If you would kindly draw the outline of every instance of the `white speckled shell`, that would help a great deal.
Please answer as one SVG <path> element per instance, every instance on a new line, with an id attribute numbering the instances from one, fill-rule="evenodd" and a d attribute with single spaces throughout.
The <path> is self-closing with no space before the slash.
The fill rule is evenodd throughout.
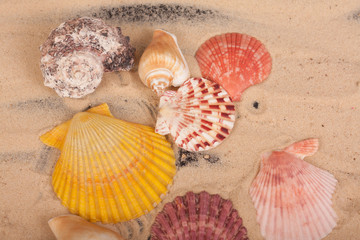
<path id="1" fill-rule="evenodd" d="M 40 48 L 42 56 L 41 61 L 41 69 L 45 80 L 44 85 L 52 88 L 62 97 L 80 98 L 94 91 L 101 81 L 102 77 L 104 71 L 110 71 L 129 70 L 133 67 L 135 49 L 130 46 L 129 42 L 129 38 L 122 35 L 120 28 L 114 28 L 106 25 L 102 20 L 85 17 L 63 22 L 59 27 L 53 30 L 46 41 Z"/>
<path id="2" fill-rule="evenodd" d="M 164 135 L 170 133 L 174 139 L 174 142 L 180 147 L 190 151 L 199 151 L 208 150 L 220 144 L 229 134 L 234 125 L 235 119 L 235 107 L 228 93 L 218 84 L 202 78 L 191 78 L 180 87 L 177 92 L 173 91 L 166 91 L 160 99 L 159 110 L 155 131 L 160 134 Z"/>
<path id="3" fill-rule="evenodd" d="M 161 96 L 167 87 L 171 86 L 179 86 L 190 77 L 189 69 L 185 59 L 177 43 L 176 36 L 160 29 L 154 31 L 152 42 L 149 45 L 145 50 L 140 60 L 138 70 L 140 78 L 145 85 L 149 87 L 160 96 Z"/>

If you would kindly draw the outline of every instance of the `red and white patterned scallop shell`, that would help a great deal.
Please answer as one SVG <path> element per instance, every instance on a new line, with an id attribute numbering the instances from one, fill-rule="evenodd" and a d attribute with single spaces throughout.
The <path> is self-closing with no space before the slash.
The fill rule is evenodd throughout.
<path id="1" fill-rule="evenodd" d="M 201 78 L 191 78 L 184 83 L 177 91 L 166 91 L 160 99 L 159 108 L 159 112 L 155 131 L 160 134 L 165 135 L 170 133 L 174 139 L 174 142 L 180 147 L 190 151 L 201 151 L 210 149 L 220 144 L 230 133 L 234 125 L 235 119 L 235 106 L 227 92 L 217 83 Z"/>

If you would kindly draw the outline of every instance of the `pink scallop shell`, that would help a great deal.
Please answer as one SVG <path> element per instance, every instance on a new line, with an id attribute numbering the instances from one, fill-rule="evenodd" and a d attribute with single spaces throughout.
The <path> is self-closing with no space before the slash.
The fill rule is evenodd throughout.
<path id="1" fill-rule="evenodd" d="M 271 56 L 262 43 L 255 38 L 245 34 L 235 33 L 225 33 L 227 34 L 218 35 L 211 38 L 202 44 L 195 54 L 203 77 L 216 82 L 226 89 L 232 98 L 233 101 L 240 101 L 241 95 L 248 87 L 260 83 L 266 79 L 271 72 L 272 62 Z"/>
<path id="2" fill-rule="evenodd" d="M 235 120 L 235 106 L 227 92 L 218 84 L 202 78 L 191 78 L 184 83 L 177 91 L 166 91 L 160 99 L 158 116 L 155 131 L 160 134 L 164 135 L 170 133 L 174 139 L 175 144 L 189 151 L 201 151 L 210 149 L 220 144 L 230 133 L 233 127 Z"/>
<path id="3" fill-rule="evenodd" d="M 237 210 L 233 208 L 231 200 L 226 200 L 217 195 L 211 195 L 204 191 L 197 194 L 189 192 L 184 196 L 175 198 L 174 201 L 166 204 L 163 209 L 157 216 L 151 228 L 151 240 L 211 240 L 220 239 L 233 240 L 231 239 L 243 240 L 247 239 L 247 231 L 243 224 L 242 220 L 239 216 Z"/>
<path id="4" fill-rule="evenodd" d="M 257 220 L 260 224 L 261 234 L 268 240 L 313 240 L 320 239 L 329 234 L 336 225 L 337 216 L 331 206 L 332 204 L 331 198 L 337 181 L 332 174 L 324 170 L 318 168 L 302 160 L 306 156 L 311 156 L 318 150 L 318 139 L 308 139 L 293 144 L 286 148 L 280 151 L 273 151 L 262 156 L 261 169 L 251 186 L 250 190 L 250 194 L 257 211 Z"/>

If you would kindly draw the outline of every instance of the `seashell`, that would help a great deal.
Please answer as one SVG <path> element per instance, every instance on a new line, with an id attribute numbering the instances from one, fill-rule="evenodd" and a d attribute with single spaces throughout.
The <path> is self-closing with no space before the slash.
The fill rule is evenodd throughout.
<path id="1" fill-rule="evenodd" d="M 86 17 L 82 17 L 65 22 L 51 32 L 48 38 L 40 48 L 41 54 L 41 68 L 44 79 L 44 85 L 54 89 L 60 97 L 80 98 L 94 91 L 101 81 L 103 72 L 110 72 L 122 70 L 127 72 L 134 66 L 134 57 L 135 49 L 129 43 L 129 37 L 122 35 L 120 27 L 114 28 L 106 25 L 103 20 Z"/>
<path id="2" fill-rule="evenodd" d="M 260 225 L 262 235 L 268 240 L 304 240 L 302 239 L 313 240 L 320 239 L 329 234 L 336 225 L 336 214 L 331 207 L 332 203 L 331 199 L 337 182 L 333 175 L 326 171 L 318 168 L 304 161 L 303 158 L 315 154 L 318 149 L 318 139 L 308 139 L 293 144 L 280 151 L 275 151 L 268 153 L 262 155 L 261 168 L 250 189 L 250 194 L 257 211 L 257 220 Z"/>
<path id="3" fill-rule="evenodd" d="M 190 77 L 189 69 L 185 59 L 177 43 L 176 36 L 168 32 L 159 29 L 154 31 L 152 41 L 145 50 L 140 59 L 138 71 L 141 80 L 145 85 L 149 87 L 160 96 L 161 96 L 165 89 L 171 85 L 177 87 L 179 86 Z"/>
<path id="4" fill-rule="evenodd" d="M 197 194 L 189 192 L 184 196 L 175 198 L 174 201 L 166 204 L 163 209 L 157 216 L 151 228 L 151 240 L 195 240 L 199 239 L 208 240 L 219 239 L 234 240 L 232 239 L 243 240 L 247 239 L 247 229 L 243 226 L 243 222 L 236 209 L 234 209 L 230 200 L 226 200 L 217 195 L 211 195 L 204 191 Z"/>
<path id="5" fill-rule="evenodd" d="M 48 223 L 57 240 L 126 240 L 115 232 L 111 230 L 97 225 L 89 222 L 78 216 L 74 215 L 64 215 L 49 219 Z"/>
<path id="6" fill-rule="evenodd" d="M 228 33 L 215 36 L 203 43 L 197 51 L 195 56 L 197 60 L 203 77 L 218 83 L 229 93 L 233 101 L 240 101 L 241 95 L 248 87 L 262 82 L 267 78 L 271 71 L 272 61 L 269 53 L 261 42 L 255 38 L 248 35 L 237 33 Z"/>
<path id="7" fill-rule="evenodd" d="M 153 209 L 155 205 L 161 201 L 161 196 L 166 194 L 168 185 L 171 184 L 176 171 L 174 153 L 170 145 L 163 136 L 155 133 L 153 128 L 116 119 L 111 114 L 106 103 L 86 111 L 78 113 L 70 120 L 56 127 L 40 137 L 44 144 L 61 149 L 61 155 L 55 166 L 52 178 L 52 184 L 55 192 L 62 202 L 71 212 L 91 221 L 101 221 L 106 223 L 124 221 L 139 217 Z"/>
<path id="8" fill-rule="evenodd" d="M 160 99 L 158 116 L 156 126 L 156 132 L 163 135 L 170 133 L 174 139 L 175 143 L 180 147 L 190 151 L 201 151 L 213 148 L 220 144 L 229 134 L 234 125 L 235 119 L 235 107 L 228 94 L 219 84 L 210 81 L 203 78 L 191 78 L 180 87 L 177 92 L 173 91 L 166 91 Z"/>

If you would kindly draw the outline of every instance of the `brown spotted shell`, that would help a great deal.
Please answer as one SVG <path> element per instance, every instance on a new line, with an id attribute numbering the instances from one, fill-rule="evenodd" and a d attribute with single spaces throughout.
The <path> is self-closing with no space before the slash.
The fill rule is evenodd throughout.
<path id="1" fill-rule="evenodd" d="M 48 38 L 40 48 L 41 54 L 41 69 L 45 80 L 44 85 L 54 89 L 62 97 L 80 98 L 88 94 L 93 92 L 100 83 L 104 71 L 109 72 L 122 70 L 127 72 L 134 66 L 134 57 L 135 49 L 129 43 L 129 37 L 122 35 L 120 27 L 109 27 L 103 20 L 86 17 L 82 17 L 65 22 L 51 32 Z"/>
<path id="2" fill-rule="evenodd" d="M 202 78 L 191 78 L 184 83 L 177 91 L 166 91 L 160 99 L 158 116 L 155 131 L 160 134 L 165 135 L 170 133 L 174 139 L 174 142 L 180 147 L 190 151 L 199 151 L 208 150 L 217 146 L 229 135 L 234 125 L 235 119 L 235 107 L 228 93 L 218 84 Z"/>

